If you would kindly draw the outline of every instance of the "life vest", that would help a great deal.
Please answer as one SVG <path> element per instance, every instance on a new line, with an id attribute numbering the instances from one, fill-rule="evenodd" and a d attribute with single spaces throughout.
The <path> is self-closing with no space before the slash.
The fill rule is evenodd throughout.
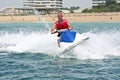
<path id="1" fill-rule="evenodd" d="M 58 21 L 55 22 L 57 30 L 66 29 L 68 29 L 68 24 L 66 20 L 64 18 L 63 21 L 61 23 Z"/>

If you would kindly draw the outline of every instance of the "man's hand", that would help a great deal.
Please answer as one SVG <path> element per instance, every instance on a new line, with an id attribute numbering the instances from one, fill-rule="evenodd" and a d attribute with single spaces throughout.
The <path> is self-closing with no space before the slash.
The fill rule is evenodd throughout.
<path id="1" fill-rule="evenodd" d="M 58 33 L 57 29 L 56 31 L 52 31 L 51 34 L 53 34 Z"/>

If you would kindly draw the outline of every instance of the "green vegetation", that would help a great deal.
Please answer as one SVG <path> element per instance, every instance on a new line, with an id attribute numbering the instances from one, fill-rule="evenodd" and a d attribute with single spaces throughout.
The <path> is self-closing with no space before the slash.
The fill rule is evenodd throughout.
<path id="1" fill-rule="evenodd" d="M 81 12 L 89 12 L 87 13 L 94 12 L 120 12 L 120 3 L 116 3 L 116 0 L 106 0 L 106 2 L 103 6 L 103 4 L 99 4 L 98 6 L 93 6 L 92 9 L 85 9 Z"/>
<path id="2" fill-rule="evenodd" d="M 81 8 L 78 6 L 74 7 L 66 8 L 63 8 L 63 10 L 68 10 L 72 13 L 74 13 L 74 10 L 79 9 Z"/>

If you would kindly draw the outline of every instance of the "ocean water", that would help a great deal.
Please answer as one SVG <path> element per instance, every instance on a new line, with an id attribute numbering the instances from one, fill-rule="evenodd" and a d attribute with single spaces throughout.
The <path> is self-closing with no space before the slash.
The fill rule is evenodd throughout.
<path id="1" fill-rule="evenodd" d="M 56 36 L 51 35 L 49 31 L 52 25 L 52 23 L 47 23 L 47 24 L 37 22 L 39 23 L 0 23 L 0 80 L 120 80 L 120 23 L 72 23 L 72 25 L 77 32 L 84 36 L 88 36 L 91 38 L 78 46 L 64 54 L 59 54 L 59 50 L 57 46 L 56 37 Z"/>

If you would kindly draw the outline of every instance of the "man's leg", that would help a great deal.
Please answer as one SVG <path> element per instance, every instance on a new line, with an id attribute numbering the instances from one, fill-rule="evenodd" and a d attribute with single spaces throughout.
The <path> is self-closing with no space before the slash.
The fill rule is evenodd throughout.
<path id="1" fill-rule="evenodd" d="M 58 47 L 60 47 L 60 37 L 58 37 L 57 44 L 58 42 Z"/>

